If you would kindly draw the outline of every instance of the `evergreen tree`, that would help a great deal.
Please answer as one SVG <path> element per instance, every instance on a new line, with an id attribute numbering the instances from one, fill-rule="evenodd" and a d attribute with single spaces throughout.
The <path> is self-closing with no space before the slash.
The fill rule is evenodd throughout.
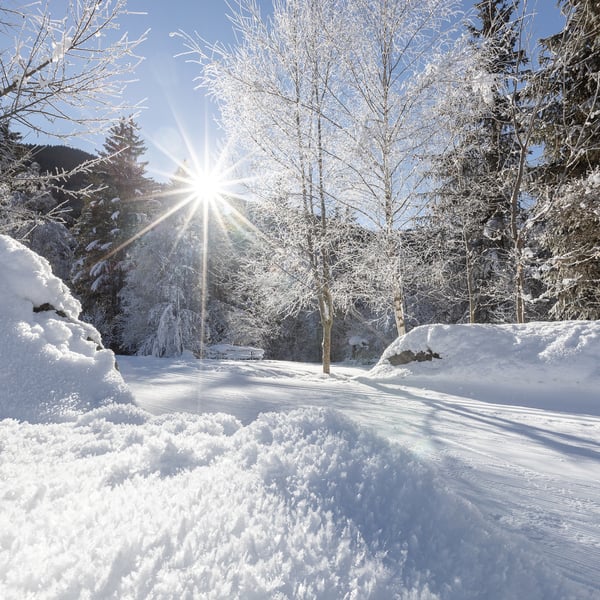
<path id="1" fill-rule="evenodd" d="M 544 162 L 538 170 L 539 198 L 536 208 L 536 217 L 543 232 L 542 242 L 550 257 L 541 269 L 542 279 L 547 286 L 547 294 L 553 302 L 550 315 L 559 319 L 600 319 L 600 248 L 598 209 L 600 205 L 599 183 L 600 155 L 600 80 L 600 3 L 590 0 L 560 0 L 566 21 L 563 31 L 543 41 L 546 52 L 543 58 L 543 67 L 536 78 L 536 91 L 544 101 L 544 107 L 540 114 L 539 141 L 544 144 Z"/>
<path id="2" fill-rule="evenodd" d="M 105 174 L 109 177 L 120 197 L 131 202 L 147 188 L 148 182 L 145 176 L 146 162 L 140 160 L 147 149 L 140 135 L 140 129 L 132 117 L 123 117 L 110 129 L 99 155 L 106 159 L 102 169 Z"/>
<path id="3" fill-rule="evenodd" d="M 203 286 L 201 269 L 202 261 L 202 242 L 201 225 L 196 218 L 187 216 L 187 208 L 163 221 L 141 238 L 135 242 L 130 251 L 130 265 L 120 297 L 123 311 L 122 318 L 121 343 L 125 351 L 142 355 L 167 356 L 176 356 L 187 350 L 199 355 L 202 349 L 202 302 Z"/>
<path id="4" fill-rule="evenodd" d="M 442 246 L 439 253 L 447 278 L 447 294 L 463 307 L 461 318 L 474 322 L 496 322 L 514 318 L 512 253 L 514 249 L 511 220 L 515 212 L 512 183 L 518 163 L 520 151 L 515 133 L 514 103 L 520 101 L 519 93 L 507 94 L 523 76 L 522 67 L 526 58 L 517 43 L 520 27 L 513 17 L 519 3 L 506 0 L 484 0 L 475 4 L 479 26 L 469 26 L 476 59 L 466 75 L 470 89 L 457 98 L 462 106 L 452 106 L 455 122 L 454 141 L 445 152 L 434 160 L 435 197 L 430 214 L 430 221 L 434 231 L 429 232 Z"/>
<path id="5" fill-rule="evenodd" d="M 132 241 L 141 231 L 147 222 L 147 215 L 151 198 L 151 183 L 144 175 L 146 163 L 139 160 L 146 150 L 133 118 L 123 118 L 110 131 L 100 154 L 104 159 L 93 176 L 101 190 L 85 201 L 81 216 L 76 226 L 79 258 L 75 265 L 73 280 L 74 287 L 82 302 L 84 317 L 94 324 L 103 336 L 104 344 L 120 353 L 120 316 L 122 310 L 120 296 L 130 264 L 127 260 L 127 250 Z"/>
<path id="6" fill-rule="evenodd" d="M 546 181 L 555 182 L 585 176 L 600 165 L 600 82 L 598 75 L 600 71 L 600 3 L 594 0 L 561 0 L 560 4 L 566 17 L 566 23 L 563 31 L 542 41 L 545 51 L 542 61 L 542 68 L 536 77 L 538 93 L 543 95 L 546 99 L 541 115 L 539 140 L 544 144 L 545 165 L 543 169 Z"/>
<path id="7" fill-rule="evenodd" d="M 596 320 L 600 319 L 600 169 L 596 169 L 589 176 L 576 179 L 572 179 L 557 190 L 552 201 L 544 204 L 542 242 L 552 255 L 542 271 L 548 294 L 554 302 L 550 312 L 551 316 L 557 319 L 585 319 Z"/>

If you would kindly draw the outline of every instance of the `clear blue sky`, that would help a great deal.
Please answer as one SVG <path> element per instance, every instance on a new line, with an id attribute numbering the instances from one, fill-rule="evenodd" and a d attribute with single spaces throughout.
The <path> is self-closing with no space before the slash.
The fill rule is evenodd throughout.
<path id="1" fill-rule="evenodd" d="M 146 58 L 135 73 L 139 81 L 126 88 L 129 101 L 146 100 L 137 121 L 148 147 L 149 174 L 159 180 L 166 180 L 177 165 L 160 149 L 160 145 L 179 160 L 191 158 L 184 138 L 188 139 L 197 153 L 202 154 L 206 138 L 214 145 L 219 136 L 215 124 L 215 106 L 200 90 L 194 89 L 194 77 L 199 74 L 199 67 L 174 56 L 184 50 L 182 39 L 169 37 L 170 32 L 182 30 L 189 34 L 196 32 L 207 41 L 233 42 L 232 27 L 226 16 L 228 10 L 225 0 L 129 0 L 129 9 L 147 14 L 127 16 L 122 23 L 122 30 L 127 31 L 134 37 L 150 27 L 149 37 L 139 51 Z M 543 37 L 560 30 L 562 21 L 555 0 L 529 0 L 530 9 L 537 3 L 536 37 Z M 95 147 L 74 141 L 74 145 L 93 151 L 101 146 L 103 140 L 99 140 Z M 268 12 L 273 0 L 259 0 L 259 4 Z M 465 9 L 471 8 L 475 0 L 464 0 Z"/>

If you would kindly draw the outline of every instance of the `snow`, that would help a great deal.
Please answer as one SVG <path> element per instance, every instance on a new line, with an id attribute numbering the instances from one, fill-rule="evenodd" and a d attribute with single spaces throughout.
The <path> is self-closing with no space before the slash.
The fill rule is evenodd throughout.
<path id="1" fill-rule="evenodd" d="M 135 405 L 113 365 L 114 357 L 83 337 L 98 334 L 78 320 L 79 306 L 43 260 L 9 238 L 0 237 L 0 377 L 0 597 L 9 600 L 25 598 L 212 598 L 537 599 L 597 598 L 600 593 L 600 421 L 599 322 L 539 323 L 522 326 L 433 326 L 420 328 L 392 344 L 373 371 L 336 364 L 333 376 L 324 379 L 317 365 L 264 361 L 198 360 L 187 354 L 177 359 L 118 357 L 121 372 L 135 398 Z M 405 349 L 438 352 L 440 359 L 391 367 L 388 358 Z M 48 303 L 56 309 L 35 313 L 32 309 Z"/>
<path id="2" fill-rule="evenodd" d="M 417 328 L 391 345 L 384 353 L 372 372 L 371 377 L 403 377 L 409 385 L 443 391 L 502 404 L 513 404 L 558 410 L 562 408 L 572 412 L 597 414 L 600 403 L 600 330 L 598 322 L 582 321 L 494 325 L 436 325 Z M 433 352 L 442 358 L 424 362 L 414 362 L 398 367 L 391 366 L 388 358 L 405 350 Z"/>
<path id="3" fill-rule="evenodd" d="M 49 263 L 11 238 L 0 236 L 0 369 L 0 417 L 39 422 L 69 419 L 85 410 L 114 402 L 132 402 L 132 397 L 115 366 L 115 357 L 111 351 L 100 348 L 100 335 L 93 327 L 78 320 L 80 305 L 60 279 L 52 274 Z"/>
<path id="4" fill-rule="evenodd" d="M 261 360 L 264 356 L 264 350 L 259 348 L 248 346 L 241 346 L 222 343 L 224 344 L 216 344 L 206 347 L 205 352 L 206 358 L 213 359 L 246 360 Z"/>

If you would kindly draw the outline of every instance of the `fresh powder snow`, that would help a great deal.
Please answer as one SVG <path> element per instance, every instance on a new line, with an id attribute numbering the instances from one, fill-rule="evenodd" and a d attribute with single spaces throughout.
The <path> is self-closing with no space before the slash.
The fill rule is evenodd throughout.
<path id="1" fill-rule="evenodd" d="M 199 360 L 192 358 L 118 357 L 120 373 L 114 369 L 114 355 L 99 346 L 96 331 L 78 320 L 79 304 L 40 258 L 16 242 L 0 236 L 0 584 L 1 599 L 29 598 L 263 598 L 486 599 L 592 599 L 600 595 L 600 322 L 536 323 L 523 326 L 434 326 L 418 328 L 391 346 L 371 372 L 352 365 L 336 366 L 332 377 L 320 376 L 318 365 L 263 361 Z M 405 350 L 432 360 L 391 365 Z"/>
<path id="2" fill-rule="evenodd" d="M 78 320 L 81 307 L 61 280 L 53 275 L 48 262 L 9 237 L 0 236 L 0 418 L 13 418 L 36 422 L 59 421 L 85 410 L 114 402 L 132 402 L 132 397 L 115 367 L 115 358 L 112 351 L 101 348 L 100 334 L 93 327 Z"/>

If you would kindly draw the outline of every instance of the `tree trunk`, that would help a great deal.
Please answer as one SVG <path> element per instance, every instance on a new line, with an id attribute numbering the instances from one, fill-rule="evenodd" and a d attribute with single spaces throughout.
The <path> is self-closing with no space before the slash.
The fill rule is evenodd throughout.
<path id="1" fill-rule="evenodd" d="M 329 375 L 331 368 L 331 338 L 333 322 L 333 309 L 331 297 L 327 289 L 325 290 L 319 300 L 319 306 L 322 329 L 322 367 L 323 373 Z"/>
<path id="2" fill-rule="evenodd" d="M 519 144 L 520 148 L 518 168 L 515 181 L 513 185 L 511 196 L 510 213 L 510 229 L 513 246 L 514 259 L 515 263 L 515 278 L 514 282 L 515 300 L 515 310 L 517 323 L 525 323 L 525 306 L 523 289 L 524 285 L 523 258 L 523 245 L 522 234 L 518 227 L 519 205 L 519 196 L 524 176 L 526 156 L 528 147 L 519 137 Z"/>
<path id="3" fill-rule="evenodd" d="M 468 238 L 463 227 L 463 239 L 465 250 L 466 279 L 468 296 L 469 308 L 469 323 L 474 324 L 476 321 L 476 310 L 475 293 L 473 277 L 473 269 L 469 247 Z"/>
<path id="4" fill-rule="evenodd" d="M 399 285 L 395 286 L 393 301 L 394 313 L 398 336 L 402 336 L 406 334 L 406 326 L 405 319 L 404 302 L 403 295 Z"/>

